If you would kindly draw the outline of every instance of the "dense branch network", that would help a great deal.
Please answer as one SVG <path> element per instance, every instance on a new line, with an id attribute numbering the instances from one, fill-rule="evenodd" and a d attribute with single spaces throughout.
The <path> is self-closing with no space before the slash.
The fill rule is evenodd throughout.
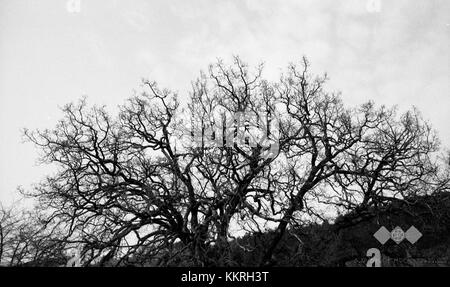
<path id="1" fill-rule="evenodd" d="M 352 108 L 345 108 L 339 94 L 324 91 L 326 76 L 314 77 L 308 73 L 309 63 L 304 58 L 300 66 L 290 65 L 278 82 L 272 83 L 262 78 L 263 65 L 252 69 L 236 57 L 231 67 L 219 62 L 213 65 L 193 83 L 189 101 L 185 107 L 180 104 L 175 93 L 158 87 L 154 82 L 144 80 L 142 93 L 130 99 L 121 107 L 118 115 L 112 118 L 103 107 L 88 108 L 86 100 L 64 106 L 64 117 L 53 130 L 25 132 L 26 136 L 43 150 L 42 161 L 58 165 L 58 172 L 45 180 L 31 193 L 50 213 L 47 220 L 64 232 L 63 240 L 68 246 L 82 248 L 84 263 L 138 264 L 145 261 L 155 265 L 170 265 L 179 262 L 194 265 L 227 264 L 228 244 L 237 232 L 262 232 L 270 229 L 275 231 L 260 264 L 270 264 L 273 253 L 289 226 L 302 225 L 308 222 L 333 218 L 338 214 L 352 212 L 361 216 L 372 207 L 381 208 L 389 201 L 404 199 L 413 194 L 425 194 L 448 190 L 448 175 L 438 159 L 439 147 L 436 135 L 415 109 L 400 115 L 395 110 L 376 106 L 371 102 Z M 220 249 L 221 258 L 212 258 L 206 253 L 212 247 Z M 241 123 L 237 115 L 245 115 Z"/>

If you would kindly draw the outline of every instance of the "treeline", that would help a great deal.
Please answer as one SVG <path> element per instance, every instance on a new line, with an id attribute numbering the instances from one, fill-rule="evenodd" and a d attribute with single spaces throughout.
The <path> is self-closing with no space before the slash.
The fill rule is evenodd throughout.
<path id="1" fill-rule="evenodd" d="M 337 218 L 334 224 L 326 223 L 309 225 L 299 229 L 290 229 L 283 238 L 272 259 L 271 266 L 365 266 L 367 260 L 366 253 L 369 248 L 378 248 L 382 255 L 383 266 L 450 266 L 450 193 L 445 192 L 426 196 L 417 196 L 394 202 L 383 209 L 378 211 L 374 209 L 367 211 L 365 215 L 352 213 Z M 208 250 L 209 266 L 257 266 L 268 244 L 274 235 L 272 232 L 250 234 L 229 243 L 230 252 L 222 253 L 219 249 L 213 247 Z M 406 231 L 412 226 L 416 227 L 423 235 L 414 245 L 406 240 L 398 244 L 390 240 L 383 245 L 376 240 L 373 235 L 382 225 L 390 231 L 398 226 Z M 180 257 L 168 263 L 168 266 L 190 266 L 189 258 L 184 260 Z M 150 260 L 144 265 L 151 266 L 156 261 Z M 354 222 L 357 217 L 359 222 Z"/>
<path id="2" fill-rule="evenodd" d="M 373 209 L 365 212 L 366 215 L 350 213 L 336 219 L 335 223 L 310 224 L 301 228 L 290 229 L 283 237 L 271 260 L 271 266 L 365 266 L 367 260 L 366 253 L 369 248 L 378 248 L 382 255 L 383 266 L 450 266 L 450 193 L 445 192 L 426 196 L 416 196 L 392 203 L 382 210 Z M 13 248 L 8 252 L 15 252 L 16 261 L 4 262 L 3 266 L 64 266 L 72 256 L 64 251 L 57 238 L 45 237 L 35 231 L 34 237 L 30 226 L 22 223 L 15 239 L 9 243 Z M 264 254 L 265 249 L 274 236 L 273 232 L 248 234 L 229 242 L 226 252 L 212 245 L 207 252 L 209 262 L 206 266 L 220 266 L 241 267 L 256 266 Z M 169 250 L 163 251 L 156 256 L 149 255 L 144 248 L 126 263 L 117 266 L 161 266 L 161 262 L 165 261 L 167 266 L 192 266 L 193 262 L 187 253 L 184 257 L 181 243 L 172 248 L 179 251 Z M 405 231 L 413 225 L 422 233 L 422 237 L 413 245 L 406 240 L 398 244 L 390 240 L 383 245 L 376 240 L 373 235 L 382 225 L 390 231 L 398 226 Z M 36 258 L 18 258 L 23 254 L 34 254 Z M 105 266 L 116 266 L 117 262 L 112 258 Z M 36 224 L 36 218 L 28 216 L 28 223 Z M 99 266 L 98 262 L 90 266 Z M 4 254 L 9 250 L 3 250 Z"/>

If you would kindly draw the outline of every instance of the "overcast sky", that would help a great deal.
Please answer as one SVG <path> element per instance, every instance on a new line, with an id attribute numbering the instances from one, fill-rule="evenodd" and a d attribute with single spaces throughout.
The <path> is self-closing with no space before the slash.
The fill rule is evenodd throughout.
<path id="1" fill-rule="evenodd" d="M 346 103 L 353 105 L 372 99 L 381 104 L 398 105 L 401 110 L 416 105 L 438 131 L 445 146 L 450 146 L 450 98 L 449 91 L 450 61 L 449 57 L 450 37 L 450 0 L 410 0 L 400 1 L 354 0 L 304 1 L 234 0 L 216 1 L 210 0 L 170 1 L 80 0 L 81 5 L 67 5 L 68 0 L 0 0 L 0 202 L 11 202 L 18 184 L 28 188 L 43 177 L 48 170 L 36 164 L 38 153 L 33 145 L 22 143 L 21 128 L 52 128 L 60 115 L 58 107 L 87 95 L 90 103 L 103 104 L 114 107 L 122 103 L 139 85 L 141 77 L 157 80 L 162 86 L 179 91 L 181 97 L 186 95 L 192 80 L 216 58 L 227 60 L 233 55 L 239 55 L 246 61 L 253 64 L 265 62 L 266 76 L 273 78 L 290 62 L 298 61 L 303 55 L 308 57 L 316 74 L 326 72 L 330 75 L 329 90 L 340 90 Z"/>

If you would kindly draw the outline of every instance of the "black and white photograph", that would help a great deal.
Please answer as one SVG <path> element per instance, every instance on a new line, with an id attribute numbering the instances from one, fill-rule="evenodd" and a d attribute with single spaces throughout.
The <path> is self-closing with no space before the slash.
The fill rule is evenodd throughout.
<path id="1" fill-rule="evenodd" d="M 303 267 L 348 270 L 401 267 L 450 267 L 450 2 L 446 0 L 188 0 L 41 0 L 0 0 L 0 272 L 37 267 L 59 270 L 122 269 L 126 267 L 153 272 L 167 272 L 179 286 L 227 286 L 236 282 L 241 286 L 275 286 L 273 269 L 307 273 Z"/>

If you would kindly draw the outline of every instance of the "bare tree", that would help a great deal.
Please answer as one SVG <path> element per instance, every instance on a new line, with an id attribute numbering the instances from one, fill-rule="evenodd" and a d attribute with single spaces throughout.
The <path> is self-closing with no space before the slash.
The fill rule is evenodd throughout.
<path id="1" fill-rule="evenodd" d="M 64 255 L 64 241 L 58 238 L 59 233 L 55 226 L 51 226 L 42 216 L 37 209 L 31 210 L 32 211 L 21 209 L 15 203 L 9 207 L 0 206 L 0 264 L 6 266 L 35 265 L 42 266 L 49 265 L 62 264 L 66 259 Z"/>
<path id="2" fill-rule="evenodd" d="M 5 254 L 8 253 L 8 247 L 10 240 L 11 235 L 14 230 L 14 226 L 18 221 L 13 214 L 12 208 L 7 208 L 0 204 L 0 265 L 6 265 L 7 263 L 5 259 Z"/>
<path id="3" fill-rule="evenodd" d="M 368 103 L 355 108 L 345 108 L 339 94 L 324 91 L 326 76 L 314 77 L 308 73 L 308 61 L 304 58 L 300 67 L 292 64 L 278 82 L 272 83 L 262 78 L 263 65 L 251 69 L 236 56 L 231 67 L 219 62 L 213 65 L 194 82 L 188 105 L 183 108 L 177 99 L 176 93 L 158 87 L 153 81 L 143 81 L 143 92 L 131 98 L 121 107 L 118 117 L 109 116 L 104 107 L 88 108 L 85 100 L 64 106 L 64 117 L 53 130 L 25 131 L 25 135 L 43 150 L 42 161 L 59 166 L 57 174 L 50 176 L 32 193 L 51 212 L 50 217 L 65 232 L 64 241 L 70 246 L 82 248 L 83 264 L 124 264 L 142 259 L 157 265 L 169 265 L 181 258 L 187 265 L 228 265 L 231 230 L 239 229 L 243 232 L 262 232 L 271 228 L 275 231 L 260 264 L 270 264 L 273 253 L 289 226 L 319 219 L 331 218 L 340 212 L 357 211 L 362 214 L 370 207 L 380 207 L 391 199 L 400 200 L 411 193 L 433 192 L 440 166 L 433 160 L 439 145 L 433 131 L 415 109 L 398 117 L 394 110 Z M 220 251 L 220 258 L 210 257 L 207 253 L 211 247 Z M 334 208 L 325 212 L 324 205 Z"/>

